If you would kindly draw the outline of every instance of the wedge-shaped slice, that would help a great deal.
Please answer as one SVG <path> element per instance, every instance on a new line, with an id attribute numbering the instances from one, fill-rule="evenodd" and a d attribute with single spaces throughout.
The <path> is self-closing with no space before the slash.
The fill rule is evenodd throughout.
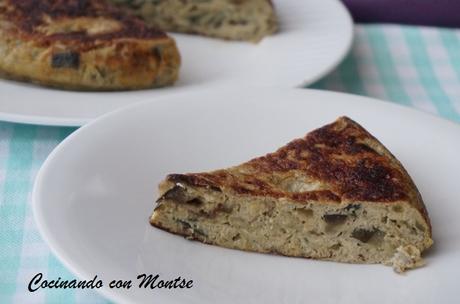
<path id="1" fill-rule="evenodd" d="M 177 79 L 180 63 L 180 57 L 174 41 L 163 32 L 146 26 L 143 21 L 99 0 L 71 0 L 67 1 L 51 0 L 1 0 L 0 5 L 0 75 L 9 78 L 34 82 L 40 84 L 69 89 L 104 90 L 137 89 L 170 85 Z"/>
<path id="2" fill-rule="evenodd" d="M 134 13 L 143 18 L 150 24 L 164 30 L 169 31 L 192 33 L 213 37 L 235 40 L 259 41 L 265 36 L 272 34 L 277 30 L 277 20 L 273 4 L 270 0 L 143 0 L 139 1 L 127 0 L 110 0 L 120 5 L 131 9 Z"/>
<path id="3" fill-rule="evenodd" d="M 170 175 L 160 185 L 160 196 L 150 221 L 156 227 L 206 243 L 243 250 L 354 263 L 380 263 L 393 266 L 399 272 L 422 265 L 420 253 L 432 245 L 430 221 L 420 194 L 406 171 L 400 163 L 386 148 L 364 129 L 349 118 L 341 117 L 336 121 L 293 141 L 275 152 L 231 168 L 207 173 Z"/>

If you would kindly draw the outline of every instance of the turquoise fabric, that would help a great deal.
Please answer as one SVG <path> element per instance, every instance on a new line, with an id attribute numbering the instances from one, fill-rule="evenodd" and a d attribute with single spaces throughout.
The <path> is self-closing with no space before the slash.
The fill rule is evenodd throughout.
<path id="1" fill-rule="evenodd" d="M 340 91 L 375 97 L 436 114 L 450 120 L 460 122 L 460 31 L 431 28 L 375 25 L 367 26 L 356 26 L 356 38 L 351 52 L 338 68 L 310 87 L 314 88 L 335 91 Z M 25 125 L 0 122 L 0 303 L 108 303 L 105 299 L 94 292 L 85 290 L 42 290 L 32 293 L 27 291 L 27 284 L 36 273 L 41 272 L 47 277 L 69 279 L 74 278 L 51 253 L 37 231 L 31 210 L 30 199 L 34 178 L 41 165 L 53 148 L 76 129 Z M 0 94 L 0 100 L 7 97 Z"/>

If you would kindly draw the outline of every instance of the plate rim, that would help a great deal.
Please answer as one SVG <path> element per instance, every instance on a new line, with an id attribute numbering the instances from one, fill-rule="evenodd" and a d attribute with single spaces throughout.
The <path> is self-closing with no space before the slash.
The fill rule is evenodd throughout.
<path id="1" fill-rule="evenodd" d="M 86 279 L 84 275 L 85 270 L 78 267 L 78 262 L 70 256 L 56 241 L 53 236 L 53 232 L 48 229 L 44 215 L 43 204 L 46 204 L 41 199 L 41 195 L 43 186 L 46 182 L 45 176 L 54 160 L 67 145 L 71 144 L 74 138 L 78 137 L 101 124 L 105 124 L 107 120 L 115 119 L 117 117 L 123 117 L 124 113 L 132 111 L 136 108 L 141 108 L 156 102 L 149 100 L 126 106 L 105 114 L 83 126 L 71 134 L 60 143 L 53 150 L 48 156 L 40 168 L 35 178 L 31 195 L 31 201 L 33 217 L 40 235 L 48 246 L 52 254 L 68 269 L 78 278 Z M 355 99 L 360 102 L 383 103 L 388 107 L 409 112 L 426 117 L 428 119 L 435 120 L 439 123 L 460 130 L 460 123 L 455 122 L 441 117 L 432 113 L 425 112 L 405 105 L 398 104 L 375 98 L 347 93 L 327 91 L 316 89 L 281 89 L 273 88 L 269 90 L 282 92 L 301 91 L 317 93 L 327 95 L 335 95 L 337 99 L 342 97 Z M 109 299 L 116 302 L 130 303 L 134 303 L 130 298 L 118 295 L 105 288 L 96 289 L 96 292 Z M 183 92 L 181 93 L 168 95 L 160 98 L 167 99 L 173 99 L 188 94 Z M 158 295 L 158 299 L 165 300 L 169 303 L 176 303 L 175 299 L 167 298 L 163 299 L 161 295 Z M 245 89 L 249 92 L 263 91 L 264 90 L 248 87 Z M 196 92 L 193 94 L 209 94 L 209 91 L 205 90 L 201 92 Z"/>
<path id="2" fill-rule="evenodd" d="M 64 117 L 42 116 L 29 115 L 21 114 L 17 114 L 4 112 L 0 112 L 0 121 L 8 123 L 16 123 L 20 124 L 41 126 L 60 127 L 79 127 L 83 126 L 92 120 L 88 118 L 76 118 Z"/>
<path id="3" fill-rule="evenodd" d="M 293 87 L 298 88 L 304 88 L 309 85 L 319 80 L 327 75 L 333 71 L 345 58 L 350 52 L 354 42 L 355 38 L 355 25 L 354 20 L 351 13 L 345 5 L 341 0 L 336 0 L 337 4 L 341 7 L 346 16 L 347 21 L 347 25 L 350 29 L 349 35 L 347 41 L 347 43 L 341 55 L 337 57 L 336 61 L 330 64 L 329 68 L 324 69 L 323 73 L 318 73 L 317 77 L 312 77 L 312 79 L 307 81 L 305 80 L 300 84 Z"/>

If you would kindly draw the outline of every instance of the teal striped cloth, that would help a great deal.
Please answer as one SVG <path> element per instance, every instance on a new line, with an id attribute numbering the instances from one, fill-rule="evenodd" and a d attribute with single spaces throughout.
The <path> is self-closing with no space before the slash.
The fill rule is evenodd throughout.
<path id="1" fill-rule="evenodd" d="M 339 67 L 311 87 L 319 89 L 339 91 L 371 96 L 430 112 L 460 123 L 460 31 L 431 28 L 378 25 L 370 26 L 357 26 L 355 43 L 351 52 Z M 52 149 L 75 129 L 67 128 L 32 126 L 0 122 L 0 303 L 106 303 L 107 301 L 96 293 L 86 290 L 40 290 L 31 294 L 27 289 L 28 283 L 36 273 L 41 272 L 48 278 L 72 279 L 73 277 L 51 253 L 41 238 L 34 222 L 30 204 L 31 190 L 35 176 L 41 165 Z"/>

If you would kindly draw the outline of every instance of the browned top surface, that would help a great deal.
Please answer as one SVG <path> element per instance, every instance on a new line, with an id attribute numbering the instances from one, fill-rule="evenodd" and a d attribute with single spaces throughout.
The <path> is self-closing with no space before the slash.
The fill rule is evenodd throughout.
<path id="1" fill-rule="evenodd" d="M 129 38 L 146 39 L 166 37 L 166 34 L 161 31 L 148 27 L 140 19 L 125 13 L 101 0 L 4 0 L 0 2 L 0 18 L 10 23 L 10 31 L 28 38 L 29 39 L 37 39 L 45 43 L 55 42 L 53 41 L 88 43 L 104 40 L 112 40 L 118 38 Z M 114 21 L 118 25 L 96 33 L 90 33 L 84 25 L 86 21 L 93 18 L 98 18 L 98 21 L 94 23 L 96 26 L 101 19 Z M 72 26 L 69 21 L 78 19 L 82 26 L 72 28 Z M 52 33 L 47 33 L 42 29 L 47 26 L 55 26 Z M 62 22 L 62 28 L 59 27 Z"/>
<path id="2" fill-rule="evenodd" d="M 313 131 L 303 138 L 295 140 L 276 152 L 253 160 L 247 164 L 264 174 L 272 172 L 286 173 L 292 170 L 298 171 L 324 184 L 339 197 L 350 200 L 367 201 L 393 201 L 407 199 L 408 190 L 407 185 L 407 177 L 400 167 L 388 153 L 383 154 L 375 149 L 379 143 L 363 128 L 348 118 L 342 118 L 334 123 Z"/>
<path id="3" fill-rule="evenodd" d="M 305 137 L 293 141 L 275 152 L 232 168 L 206 173 L 180 175 L 176 174 L 168 176 L 168 180 L 172 182 L 183 182 L 191 185 L 203 187 L 211 187 L 216 190 L 230 190 L 238 194 L 257 195 L 266 195 L 279 198 L 284 197 L 300 201 L 350 202 L 355 201 L 382 202 L 409 201 L 426 216 L 426 211 L 416 188 L 411 179 L 403 167 L 385 147 L 357 123 L 346 117 L 341 117 L 333 123 L 308 133 Z"/>

